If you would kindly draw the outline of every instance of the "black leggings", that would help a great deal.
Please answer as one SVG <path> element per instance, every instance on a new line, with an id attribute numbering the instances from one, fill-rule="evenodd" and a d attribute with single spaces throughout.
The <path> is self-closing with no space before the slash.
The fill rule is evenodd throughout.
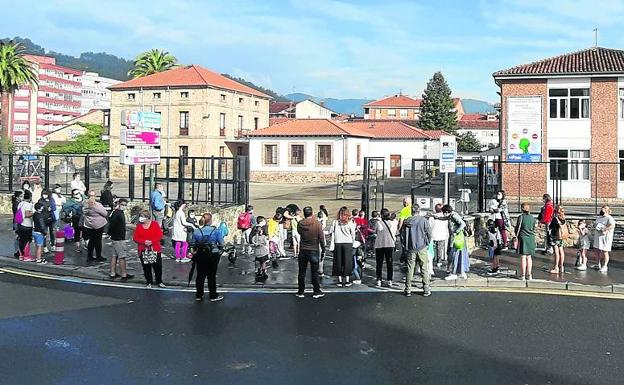
<path id="1" fill-rule="evenodd" d="M 394 247 L 386 247 L 382 248 L 375 248 L 376 258 L 376 274 L 377 280 L 382 280 L 382 276 L 383 264 L 384 260 L 386 261 L 387 275 L 387 279 L 392 282 L 393 278 L 393 259 Z"/>
<path id="2" fill-rule="evenodd" d="M 147 285 L 148 284 L 154 284 L 154 281 L 152 273 L 152 267 L 155 274 L 155 284 L 159 284 L 162 283 L 162 259 L 160 251 L 157 254 L 157 258 L 156 263 L 151 264 L 147 264 L 143 263 L 143 251 L 139 255 L 139 257 L 143 270 Z"/>
<path id="3" fill-rule="evenodd" d="M 24 256 L 25 247 L 31 242 L 32 238 L 32 234 L 33 228 L 31 227 L 27 227 L 20 225 L 18 225 L 17 230 L 19 251 L 22 256 Z"/>
<path id="4" fill-rule="evenodd" d="M 209 296 L 210 299 L 214 299 L 218 297 L 216 279 L 216 275 L 220 258 L 220 253 L 210 253 L 207 251 L 199 250 L 195 256 L 197 272 L 196 283 L 196 298 L 203 298 L 204 292 L 204 285 L 207 278 L 208 282 Z"/>
<path id="5" fill-rule="evenodd" d="M 99 229 L 94 229 L 86 228 L 84 229 L 88 236 L 88 244 L 87 248 L 88 252 L 87 257 L 89 259 L 93 259 L 93 252 L 95 249 L 96 258 L 102 258 L 102 240 L 103 232 L 104 228 L 103 227 Z"/>

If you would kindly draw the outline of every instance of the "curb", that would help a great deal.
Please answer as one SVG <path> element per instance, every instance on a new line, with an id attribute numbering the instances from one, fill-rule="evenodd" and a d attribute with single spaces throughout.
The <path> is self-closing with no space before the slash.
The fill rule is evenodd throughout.
<path id="1" fill-rule="evenodd" d="M 600 285 L 589 285 L 572 282 L 562 282 L 537 279 L 524 282 L 520 280 L 511 278 L 501 278 L 483 277 L 476 275 L 469 275 L 468 280 L 460 279 L 449 281 L 438 278 L 431 282 L 431 287 L 440 289 L 457 288 L 502 288 L 517 289 L 521 288 L 542 289 L 600 293 L 615 293 L 620 294 L 624 293 L 624 284 Z M 58 276 L 79 278 L 99 281 L 112 282 L 103 274 L 93 272 L 74 265 L 55 265 L 50 262 L 45 265 L 20 261 L 12 257 L 0 256 L 0 268 L 7 267 L 25 271 L 35 272 Z M 220 288 L 278 290 L 297 289 L 297 284 L 217 284 Z M 163 281 L 168 286 L 187 288 L 187 282 L 182 280 Z M 370 289 L 376 289 L 375 285 L 354 285 L 352 291 L 357 292 L 359 287 Z M 130 284 L 144 284 L 143 279 L 139 277 L 126 281 Z M 422 285 L 417 277 L 413 284 L 417 287 Z M 380 293 L 385 291 L 392 292 L 387 290 L 379 289 Z M 121 281 L 114 281 L 120 285 Z"/>

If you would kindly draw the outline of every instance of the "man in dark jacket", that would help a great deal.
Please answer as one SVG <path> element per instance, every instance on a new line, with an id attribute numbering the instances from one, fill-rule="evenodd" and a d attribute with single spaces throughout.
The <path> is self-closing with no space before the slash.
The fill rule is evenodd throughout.
<path id="1" fill-rule="evenodd" d="M 320 290 L 319 273 L 318 275 L 320 257 L 319 248 L 325 253 L 325 238 L 321 224 L 317 219 L 313 217 L 313 210 L 310 206 L 303 208 L 304 219 L 299 222 L 296 230 L 301 235 L 300 248 L 300 253 L 298 259 L 299 264 L 298 285 L 298 291 L 296 296 L 300 298 L 304 298 L 305 284 L 305 279 L 308 263 L 311 263 L 311 271 L 313 290 L 313 298 L 321 298 L 325 294 Z"/>
<path id="2" fill-rule="evenodd" d="M 403 224 L 405 231 L 407 244 L 405 245 L 408 252 L 407 261 L 407 275 L 404 293 L 407 297 L 411 296 L 411 288 L 414 270 L 416 263 L 419 263 L 423 281 L 423 296 L 427 297 L 431 295 L 430 284 L 430 278 L 428 266 L 428 246 L 430 242 L 432 234 L 428 219 L 420 215 L 419 216 L 420 208 L 418 205 L 412 205 L 411 210 L 412 216 L 406 219 Z"/>
<path id="3" fill-rule="evenodd" d="M 126 237 L 126 219 L 124 211 L 127 206 L 127 199 L 120 199 L 117 203 L 116 207 L 110 216 L 108 233 L 112 241 L 114 255 L 111 257 L 110 272 L 110 280 L 117 278 L 116 267 L 118 261 L 121 275 L 121 281 L 126 281 L 134 277 L 132 274 L 127 274 L 126 265 L 127 250 Z"/>
<path id="4" fill-rule="evenodd" d="M 49 234 L 50 247 L 55 248 L 55 219 L 54 214 L 56 211 L 56 204 L 54 200 L 51 196 L 51 192 L 47 189 L 42 191 L 41 196 L 38 202 L 43 206 L 42 217 L 47 230 L 46 232 Z M 44 246 L 44 252 L 48 254 L 49 250 L 46 243 Z"/>

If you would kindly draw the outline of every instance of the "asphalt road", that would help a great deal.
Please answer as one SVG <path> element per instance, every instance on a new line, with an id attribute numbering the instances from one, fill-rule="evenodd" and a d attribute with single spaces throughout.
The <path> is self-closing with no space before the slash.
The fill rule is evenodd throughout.
<path id="1" fill-rule="evenodd" d="M 528 294 L 470 292 L 435 292 L 429 299 L 418 296 L 407 298 L 395 293 L 349 293 L 331 292 L 322 300 L 298 299 L 291 294 L 227 293 L 224 301 L 217 303 L 194 303 L 192 293 L 156 290 L 112 288 L 54 281 L 0 274 L 0 384 L 320 384 L 551 384 L 584 385 L 621 383 L 621 373 L 624 368 L 624 327 L 622 318 L 623 300 Z"/>

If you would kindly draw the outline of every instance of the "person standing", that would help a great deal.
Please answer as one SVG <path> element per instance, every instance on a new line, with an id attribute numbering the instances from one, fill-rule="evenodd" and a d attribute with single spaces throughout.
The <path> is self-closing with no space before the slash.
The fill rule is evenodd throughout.
<path id="1" fill-rule="evenodd" d="M 298 258 L 298 291 L 296 296 L 300 298 L 304 298 L 305 286 L 305 280 L 308 263 L 310 264 L 312 287 L 313 285 L 313 298 L 321 298 L 325 294 L 321 291 L 319 275 L 320 252 L 324 253 L 326 249 L 324 232 L 321 222 L 313 217 L 313 211 L 312 207 L 308 206 L 303 209 L 304 219 L 298 222 L 296 229 L 293 230 L 301 236 L 300 252 Z"/>
<path id="2" fill-rule="evenodd" d="M 115 207 L 115 203 L 114 202 L 115 198 L 112 192 L 113 182 L 109 180 L 105 183 L 104 188 L 101 192 L 100 202 L 105 208 L 109 213 L 113 211 Z"/>
<path id="3" fill-rule="evenodd" d="M 58 224 L 61 219 L 61 214 L 63 207 L 66 203 L 67 199 L 63 195 L 61 191 L 61 187 L 58 183 L 54 187 L 52 194 L 52 198 L 54 201 L 56 209 L 55 213 L 55 218 L 54 218 L 57 224 Z"/>
<path id="4" fill-rule="evenodd" d="M 595 228 L 594 241 L 594 246 L 597 250 L 598 260 L 598 266 L 599 271 L 604 273 L 608 272 L 609 256 L 612 246 L 616 221 L 611 215 L 611 210 L 609 206 L 605 205 L 601 209 L 599 216 L 596 218 L 594 228 Z"/>
<path id="5" fill-rule="evenodd" d="M 84 228 L 88 239 L 87 252 L 87 261 L 102 262 L 106 260 L 102 255 L 102 239 L 104 228 L 108 222 L 108 213 L 102 204 L 96 201 L 95 195 L 95 191 L 91 190 L 89 192 L 89 197 L 85 203 L 83 208 Z M 92 258 L 95 250 L 96 257 Z"/>
<path id="6" fill-rule="evenodd" d="M 35 258 L 37 263 L 43 264 L 47 264 L 46 259 L 42 255 L 43 248 L 46 243 L 46 232 L 48 231 L 48 227 L 46 224 L 46 220 L 47 214 L 44 214 L 44 210 L 46 209 L 42 203 L 38 202 L 34 206 L 35 211 L 32 217 L 33 223 L 33 237 L 35 242 L 36 250 Z"/>
<path id="7" fill-rule="evenodd" d="M 507 228 L 510 228 L 507 225 L 509 221 L 508 205 L 507 201 L 505 197 L 505 192 L 501 190 L 497 194 L 495 198 L 490 201 L 490 219 L 494 221 L 495 225 L 499 231 L 502 239 L 502 246 L 501 250 L 506 251 L 508 247 Z"/>
<path id="8" fill-rule="evenodd" d="M 63 215 L 71 217 L 71 225 L 74 230 L 74 236 L 73 240 L 75 243 L 77 253 L 82 251 L 81 247 L 81 243 L 83 228 L 83 224 L 81 220 L 83 214 L 83 210 L 84 202 L 83 196 L 78 189 L 74 189 L 71 196 L 63 207 Z"/>
<path id="9" fill-rule="evenodd" d="M 439 203 L 434 206 L 434 214 L 429 218 L 430 226 L 432 230 L 432 236 L 434 255 L 434 259 L 433 263 L 439 268 L 442 266 L 442 262 L 447 262 L 447 244 L 449 237 L 449 233 L 448 218 L 442 214 L 442 204 Z"/>
<path id="10" fill-rule="evenodd" d="M 17 224 L 18 245 L 20 256 L 20 260 L 27 261 L 35 261 L 30 254 L 30 250 L 29 245 L 32 240 L 34 207 L 32 203 L 32 193 L 28 190 L 24 190 L 23 199 L 19 204 L 17 208 L 18 214 L 16 212 Z"/>
<path id="11" fill-rule="evenodd" d="M 81 179 L 81 177 L 80 173 L 76 172 L 73 174 L 73 178 L 70 184 L 72 191 L 75 190 L 79 190 L 79 191 L 81 195 L 85 195 L 87 190 L 86 187 Z"/>
<path id="12" fill-rule="evenodd" d="M 411 216 L 402 223 L 405 228 L 406 242 L 405 246 L 408 251 L 407 262 L 407 275 L 405 284 L 404 295 L 408 297 L 411 296 L 411 288 L 415 265 L 418 264 L 421 271 L 423 283 L 423 297 L 431 296 L 430 279 L 428 257 L 428 246 L 431 240 L 431 228 L 427 219 L 419 214 L 420 210 L 419 204 L 411 206 Z"/>
<path id="13" fill-rule="evenodd" d="M 386 284 L 388 287 L 392 287 L 393 281 L 393 256 L 396 245 L 397 224 L 397 220 L 391 220 L 390 211 L 386 208 L 382 208 L 381 213 L 381 219 L 375 221 L 375 228 L 377 236 L 375 240 L 376 272 L 377 284 L 378 288 L 382 286 L 382 274 L 384 260 L 386 264 L 387 278 Z"/>
<path id="14" fill-rule="evenodd" d="M 411 197 L 405 196 L 402 201 L 403 207 L 399 213 L 398 228 L 400 232 L 401 245 L 405 245 L 406 235 L 404 231 L 405 227 L 403 226 L 403 222 L 412 215 L 411 210 L 412 204 Z M 408 252 L 404 247 L 402 247 L 400 259 L 400 263 L 402 264 L 406 263 L 407 256 Z"/>
<path id="15" fill-rule="evenodd" d="M 165 215 L 165 204 L 164 193 L 163 188 L 161 183 L 155 183 L 154 189 L 150 195 L 150 206 L 152 213 L 152 219 L 162 228 Z"/>
<path id="16" fill-rule="evenodd" d="M 554 215 L 549 226 L 550 230 L 550 236 L 552 241 L 554 252 L 554 266 L 550 271 L 551 274 L 564 274 L 564 263 L 565 259 L 564 242 L 569 238 L 569 234 L 565 218 L 565 212 L 563 208 L 557 205 L 554 210 Z"/>
<path id="17" fill-rule="evenodd" d="M 172 239 L 175 244 L 175 262 L 182 263 L 186 263 L 191 261 L 191 259 L 187 258 L 189 244 L 187 242 L 187 230 L 189 227 L 194 228 L 194 225 L 186 220 L 186 215 L 185 210 L 187 206 L 184 201 L 178 201 L 173 205 L 176 212 L 174 218 Z"/>
<path id="18" fill-rule="evenodd" d="M 239 215 L 237 222 L 237 226 L 241 233 L 241 244 L 243 253 L 251 254 L 253 250 L 251 244 L 250 236 L 252 228 L 256 225 L 256 219 L 253 214 L 253 206 L 247 205 L 244 212 Z"/>
<path id="19" fill-rule="evenodd" d="M 466 226 L 465 222 L 459 214 L 453 210 L 451 206 L 447 204 L 442 207 L 442 213 L 448 218 L 449 234 L 449 266 L 447 269 L 448 275 L 444 280 L 456 280 L 460 274 L 463 279 L 467 279 L 467 273 L 469 269 L 469 262 L 467 246 L 465 240 L 462 247 L 458 247 L 456 240 L 465 236 L 463 233 Z"/>
<path id="20" fill-rule="evenodd" d="M 294 214 L 291 220 L 291 235 L 293 248 L 294 258 L 298 258 L 300 251 L 300 247 L 301 237 L 298 231 L 298 223 L 303 219 L 301 216 L 302 213 L 300 209 L 296 209 Z"/>
<path id="21" fill-rule="evenodd" d="M 333 252 L 333 262 L 332 275 L 338 276 L 338 286 L 350 287 L 353 284 L 349 281 L 353 270 L 353 244 L 356 239 L 356 228 L 355 224 L 351 219 L 348 209 L 344 206 L 339 209 L 336 220 L 331 225 L 330 233 L 333 238 L 334 249 Z"/>
<path id="22" fill-rule="evenodd" d="M 46 233 L 49 234 L 49 241 L 50 247 L 55 248 L 55 222 L 56 202 L 52 199 L 50 191 L 46 189 L 42 191 L 41 196 L 37 203 L 41 204 L 43 206 L 43 210 L 41 214 L 45 225 L 47 229 Z M 44 253 L 49 253 L 48 243 L 47 241 L 43 246 Z"/>
<path id="23" fill-rule="evenodd" d="M 521 257 L 521 278 L 523 281 L 528 280 L 532 280 L 532 256 L 534 256 L 536 247 L 535 233 L 536 221 L 534 217 L 530 213 L 530 207 L 528 203 L 522 203 L 521 208 L 522 213 L 516 221 L 515 232 L 518 242 L 518 252 Z"/>
<path id="24" fill-rule="evenodd" d="M 109 235 L 111 239 L 113 248 L 113 255 L 111 256 L 110 271 L 109 278 L 112 280 L 120 276 L 122 281 L 126 281 L 134 277 L 133 275 L 127 273 L 127 266 L 126 261 L 127 255 L 126 232 L 127 234 L 126 219 L 124 211 L 126 209 L 128 201 L 123 198 L 118 200 L 115 208 L 110 215 L 109 226 Z M 118 262 L 120 274 L 119 276 L 116 272 L 116 268 Z"/>
<path id="25" fill-rule="evenodd" d="M 196 301 L 202 301 L 204 293 L 204 285 L 206 278 L 208 282 L 209 296 L 210 302 L 221 301 L 224 297 L 218 294 L 217 290 L 216 275 L 224 243 L 224 235 L 221 230 L 221 227 L 216 227 L 212 225 L 212 214 L 205 212 L 199 222 L 200 227 L 194 231 L 193 237 L 194 259 L 194 263 L 197 267 L 196 288 Z"/>
<path id="26" fill-rule="evenodd" d="M 538 221 L 544 226 L 545 230 L 545 235 L 544 239 L 545 245 L 544 253 L 549 254 L 553 252 L 553 248 L 554 244 L 551 238 L 550 224 L 554 215 L 554 207 L 552 199 L 549 194 L 543 194 L 543 200 L 544 204 L 542 207 L 538 216 Z"/>
<path id="27" fill-rule="evenodd" d="M 161 227 L 156 221 L 152 220 L 149 211 L 143 210 L 140 214 L 138 223 L 133 235 L 133 241 L 137 244 L 139 260 L 141 261 L 147 288 L 151 288 L 154 283 L 162 288 L 166 287 L 162 281 L 162 250 L 161 241 L 163 234 Z M 151 270 L 153 269 L 155 276 L 155 280 Z"/>
<path id="28" fill-rule="evenodd" d="M 15 233 L 17 230 L 16 215 L 18 208 L 19 204 L 22 202 L 23 198 L 24 192 L 20 190 L 14 192 L 11 200 L 12 204 L 12 229 Z M 19 240 L 16 232 L 15 234 L 14 245 L 14 257 L 20 258 L 19 244 Z"/>
<path id="29" fill-rule="evenodd" d="M 322 228 L 325 230 L 327 226 L 327 223 L 329 216 L 328 212 L 325 205 L 319 205 L 319 210 L 317 214 L 317 218 L 321 223 Z"/>

